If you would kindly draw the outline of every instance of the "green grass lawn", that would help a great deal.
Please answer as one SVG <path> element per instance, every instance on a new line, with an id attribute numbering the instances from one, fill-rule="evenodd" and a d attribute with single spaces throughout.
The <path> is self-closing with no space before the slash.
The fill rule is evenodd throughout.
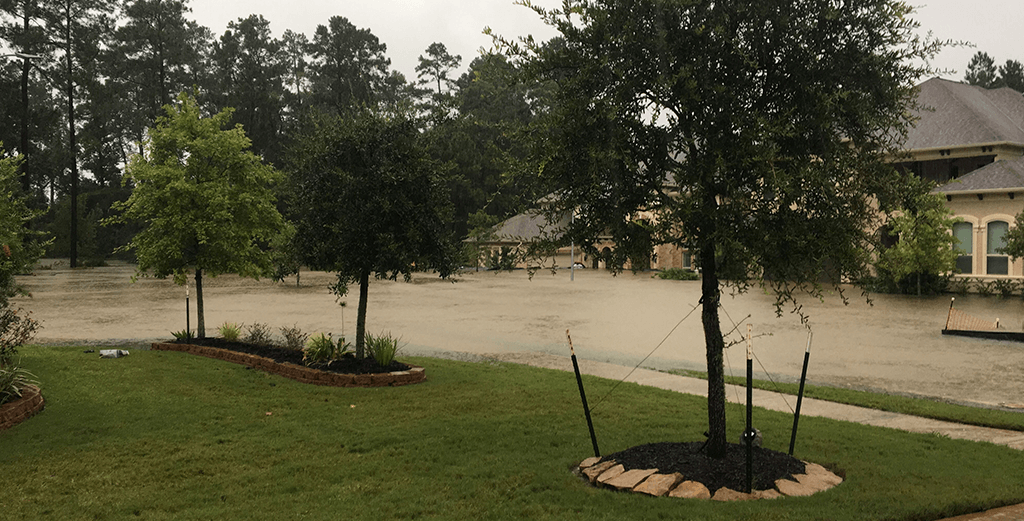
<path id="1" fill-rule="evenodd" d="M 173 352 L 135 351 L 127 359 L 101 359 L 78 348 L 22 348 L 23 364 L 39 377 L 47 403 L 46 411 L 0 436 L 0 519 L 471 519 L 930 520 L 1024 501 L 1024 453 L 1003 447 L 803 417 L 797 456 L 846 471 L 846 483 L 811 497 L 729 504 L 642 496 L 594 489 L 571 475 L 569 468 L 592 453 L 573 374 L 508 364 L 468 363 L 434 359 L 407 359 L 427 368 L 428 382 L 399 388 L 350 389 L 309 386 L 230 363 Z M 602 450 L 609 453 L 648 442 L 701 440 L 706 427 L 705 399 L 624 383 L 593 418 Z M 763 431 L 767 448 L 787 450 L 791 416 L 757 409 L 754 423 Z M 730 407 L 730 438 L 737 438 L 742 428 L 742 408 Z M 589 391 L 598 396 L 615 382 L 585 376 Z"/>
<path id="2" fill-rule="evenodd" d="M 1011 411 L 967 406 L 926 399 L 920 399 L 897 395 L 878 393 L 824 386 L 806 385 L 804 391 L 804 397 L 834 402 L 964 424 L 1018 431 L 1024 431 L 1024 411 Z M 754 380 L 752 384 L 755 388 L 797 396 L 800 384 L 758 380 Z M 682 369 L 667 370 L 671 374 L 707 379 L 707 372 Z M 746 378 L 725 376 L 726 384 L 746 386 Z M 795 408 L 796 402 L 794 398 L 789 404 Z"/>

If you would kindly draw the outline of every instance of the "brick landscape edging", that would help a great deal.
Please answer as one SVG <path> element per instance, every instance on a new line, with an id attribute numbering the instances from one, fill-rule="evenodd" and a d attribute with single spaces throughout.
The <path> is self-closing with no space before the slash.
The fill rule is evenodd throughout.
<path id="1" fill-rule="evenodd" d="M 28 385 L 23 388 L 21 398 L 7 403 L 0 406 L 0 431 L 10 428 L 26 420 L 41 411 L 45 405 L 45 401 L 39 388 L 32 385 Z"/>
<path id="2" fill-rule="evenodd" d="M 188 344 L 162 343 L 152 343 L 152 350 L 177 351 L 241 364 L 308 384 L 339 387 L 375 387 L 398 386 L 419 383 L 426 380 L 424 367 L 410 365 L 410 370 L 386 373 L 366 374 L 342 374 L 319 370 L 290 363 L 279 363 L 271 359 L 221 348 Z"/>

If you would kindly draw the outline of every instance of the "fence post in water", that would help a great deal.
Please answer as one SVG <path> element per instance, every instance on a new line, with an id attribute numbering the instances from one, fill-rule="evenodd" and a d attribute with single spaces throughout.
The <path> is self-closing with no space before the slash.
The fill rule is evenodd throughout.
<path id="1" fill-rule="evenodd" d="M 955 297 L 951 297 L 951 301 L 949 310 L 947 316 L 947 321 L 944 330 L 948 330 L 949 328 L 949 324 L 952 312 L 955 299 Z"/>
<path id="2" fill-rule="evenodd" d="M 585 394 L 580 371 L 578 365 L 577 358 L 574 351 L 568 329 L 566 332 L 570 348 L 571 357 L 578 386 L 592 443 L 595 457 L 600 457 L 600 453 L 587 401 Z"/>
<path id="3" fill-rule="evenodd" d="M 790 444 L 789 449 L 789 455 L 793 455 L 794 451 L 798 424 L 802 402 L 809 360 L 809 353 L 811 345 L 812 336 L 812 332 L 808 331 L 807 343 L 798 393 L 798 398 L 795 412 Z"/>

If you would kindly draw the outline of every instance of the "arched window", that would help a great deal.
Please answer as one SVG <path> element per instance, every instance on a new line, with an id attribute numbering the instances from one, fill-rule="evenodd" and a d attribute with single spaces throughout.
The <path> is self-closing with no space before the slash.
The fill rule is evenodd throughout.
<path id="1" fill-rule="evenodd" d="M 986 273 L 992 275 L 1007 275 L 1009 263 L 1007 255 L 999 253 L 998 250 L 1006 246 L 1006 237 L 1008 230 L 1008 223 L 1004 221 L 990 221 L 987 226 L 987 268 Z"/>
<path id="2" fill-rule="evenodd" d="M 956 247 L 960 253 L 956 262 L 956 268 L 959 273 L 969 274 L 973 272 L 973 224 L 966 222 L 960 222 L 953 225 L 953 233 L 954 237 L 957 242 Z"/>

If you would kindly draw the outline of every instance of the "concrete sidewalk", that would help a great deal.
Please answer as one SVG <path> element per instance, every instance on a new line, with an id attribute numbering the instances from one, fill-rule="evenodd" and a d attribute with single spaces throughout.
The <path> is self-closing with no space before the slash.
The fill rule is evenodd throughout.
<path id="1" fill-rule="evenodd" d="M 1011 431 L 953 423 L 805 398 L 801 407 L 801 415 L 816 416 L 902 430 L 917 433 L 935 433 L 953 438 L 998 444 L 1024 451 L 1024 432 Z M 669 374 L 646 369 L 635 369 L 608 363 L 579 360 L 580 371 L 585 374 L 616 380 L 622 380 L 648 386 L 684 393 L 703 396 L 707 396 L 707 384 L 705 380 Z M 492 357 L 501 361 L 573 372 L 571 358 L 547 354 L 528 352 L 496 355 Z M 1024 504 L 951 518 L 943 521 L 1024 521 Z M 782 397 L 779 393 L 754 389 L 753 400 L 757 406 L 772 410 L 790 413 L 795 406 L 795 396 Z M 746 389 L 738 386 L 726 385 L 726 395 L 730 402 L 745 403 Z"/>

